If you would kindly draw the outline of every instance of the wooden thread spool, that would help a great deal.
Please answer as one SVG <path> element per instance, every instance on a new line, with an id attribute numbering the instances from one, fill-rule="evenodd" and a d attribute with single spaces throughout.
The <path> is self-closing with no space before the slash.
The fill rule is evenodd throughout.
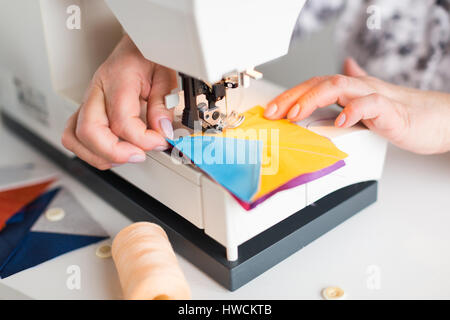
<path id="1" fill-rule="evenodd" d="M 139 222 L 131 225 L 121 231 L 115 238 L 112 245 L 112 256 L 118 272 L 124 299 L 135 300 L 183 300 L 191 298 L 190 289 L 180 268 L 175 254 L 164 230 L 158 225 L 146 222 Z"/>

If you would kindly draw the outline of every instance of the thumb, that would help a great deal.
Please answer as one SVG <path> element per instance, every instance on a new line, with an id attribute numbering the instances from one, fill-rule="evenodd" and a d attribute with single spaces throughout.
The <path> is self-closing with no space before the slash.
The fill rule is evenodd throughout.
<path id="1" fill-rule="evenodd" d="M 353 58 L 350 57 L 345 60 L 343 68 L 343 71 L 345 75 L 353 77 L 363 77 L 368 75 L 366 71 L 362 68 L 360 66 Z"/>
<path id="2" fill-rule="evenodd" d="M 148 123 L 152 129 L 158 132 L 166 138 L 173 139 L 173 129 L 172 125 L 173 117 L 173 111 L 166 108 L 165 103 L 165 96 L 171 93 L 172 90 L 177 87 L 176 73 L 172 70 L 159 65 L 157 65 L 153 74 L 151 90 L 148 101 L 147 116 Z"/>

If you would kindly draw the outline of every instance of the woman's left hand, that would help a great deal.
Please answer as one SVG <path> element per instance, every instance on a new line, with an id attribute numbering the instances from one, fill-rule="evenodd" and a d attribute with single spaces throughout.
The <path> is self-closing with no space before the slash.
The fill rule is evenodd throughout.
<path id="1" fill-rule="evenodd" d="M 386 138 L 394 144 L 402 148 L 416 153 L 425 154 L 441 153 L 450 151 L 450 94 L 417 90 L 393 85 L 367 75 L 353 59 L 347 59 L 344 65 L 344 75 L 338 75 L 313 78 L 283 93 L 268 104 L 265 113 L 265 117 L 272 120 L 280 119 L 286 117 L 295 123 L 308 117 L 318 108 L 326 107 L 337 103 L 344 108 L 334 124 L 338 127 L 348 128 L 361 121 L 371 130 Z"/>

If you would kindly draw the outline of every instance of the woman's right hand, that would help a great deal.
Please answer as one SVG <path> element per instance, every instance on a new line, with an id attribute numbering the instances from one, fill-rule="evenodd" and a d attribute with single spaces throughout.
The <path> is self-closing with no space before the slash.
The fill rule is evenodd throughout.
<path id="1" fill-rule="evenodd" d="M 265 112 L 265 117 L 272 120 L 280 119 L 286 117 L 295 123 L 308 117 L 318 108 L 326 107 L 337 103 L 344 108 L 334 124 L 338 127 L 347 128 L 361 122 L 373 131 L 386 138 L 394 144 L 404 149 L 421 154 L 427 154 L 442 153 L 450 151 L 450 94 L 417 90 L 393 85 L 367 75 L 357 64 L 353 59 L 348 59 L 344 66 L 344 75 L 338 75 L 314 78 L 282 94 L 269 103 Z"/>
<path id="2" fill-rule="evenodd" d="M 177 87 L 176 72 L 145 59 L 129 37 L 125 35 L 108 59 L 102 64 L 95 74 L 86 93 L 84 101 L 76 113 L 69 119 L 61 141 L 65 147 L 73 152 L 80 158 L 102 171 L 121 164 L 143 162 L 146 158 L 145 152 L 151 150 L 164 150 L 169 147 L 164 137 L 173 138 L 173 131 L 172 126 L 173 114 L 165 108 L 164 97 Z M 145 102 L 147 109 L 147 123 L 141 120 L 141 106 Z"/>

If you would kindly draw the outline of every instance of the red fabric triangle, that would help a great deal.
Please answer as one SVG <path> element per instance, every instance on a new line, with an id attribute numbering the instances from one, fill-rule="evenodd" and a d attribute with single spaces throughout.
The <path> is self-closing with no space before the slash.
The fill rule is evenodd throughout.
<path id="1" fill-rule="evenodd" d="M 35 200 L 46 191 L 46 189 L 56 180 L 52 179 L 40 183 L 18 188 L 0 192 L 0 231 L 5 227 L 7 221 L 16 213 L 24 207 L 31 202 Z"/>

